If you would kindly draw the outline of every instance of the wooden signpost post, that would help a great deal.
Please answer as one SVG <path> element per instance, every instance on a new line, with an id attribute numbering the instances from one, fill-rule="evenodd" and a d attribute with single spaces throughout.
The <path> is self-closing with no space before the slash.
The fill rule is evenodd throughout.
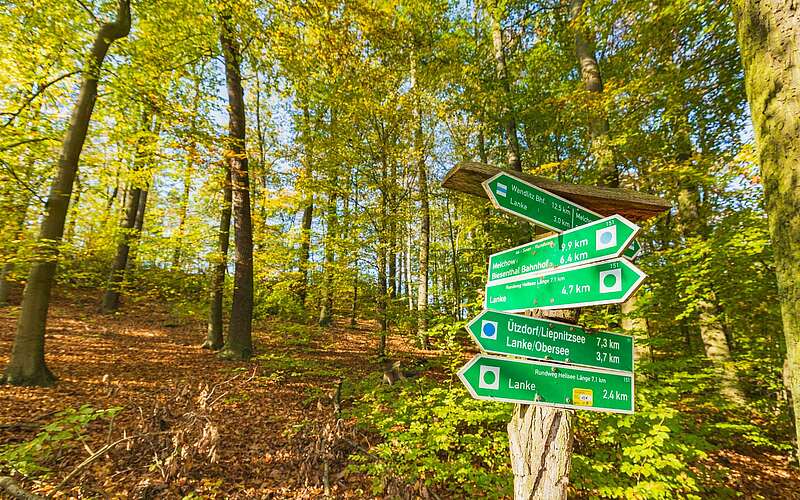
<path id="1" fill-rule="evenodd" d="M 457 165 L 444 177 L 443 187 L 489 199 L 496 208 L 521 217 L 558 234 L 490 256 L 484 311 L 466 326 L 471 336 L 485 353 L 476 356 L 460 370 L 458 375 L 475 399 L 516 402 L 508 427 L 515 499 L 566 499 L 572 449 L 571 410 L 578 409 L 623 413 L 634 413 L 633 338 L 608 332 L 590 332 L 578 326 L 553 319 L 575 320 L 570 308 L 623 302 L 635 292 L 646 276 L 628 260 L 639 254 L 641 247 L 634 239 L 639 229 L 633 222 L 647 219 L 671 208 L 668 203 L 660 198 L 628 190 L 567 184 L 518 172 L 505 171 L 487 164 L 468 162 Z M 517 315 L 512 312 L 527 312 L 540 318 Z"/>

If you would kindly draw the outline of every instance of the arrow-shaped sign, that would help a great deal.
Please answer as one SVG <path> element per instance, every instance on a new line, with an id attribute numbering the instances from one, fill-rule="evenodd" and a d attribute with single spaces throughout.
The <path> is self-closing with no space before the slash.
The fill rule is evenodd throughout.
<path id="1" fill-rule="evenodd" d="M 534 404 L 554 407 L 623 413 L 633 413 L 633 374 L 614 373 L 588 368 L 568 367 L 552 363 L 504 358 L 486 355 L 477 355 L 459 371 L 458 375 L 473 397 L 477 399 L 525 404 Z"/>
<path id="2" fill-rule="evenodd" d="M 502 279 L 487 283 L 486 289 L 485 308 L 495 310 L 509 312 L 520 312 L 530 309 L 555 309 L 621 303 L 628 299 L 647 276 L 637 267 L 622 257 L 608 261 L 583 265 L 565 269 L 556 269 L 513 278 Z"/>
<path id="3" fill-rule="evenodd" d="M 488 310 L 484 310 L 465 327 L 483 351 L 496 354 L 506 354 L 562 362 L 599 368 L 633 372 L 633 337 L 609 332 L 589 332 L 577 326 L 550 320 L 530 317 Z"/>
<path id="4" fill-rule="evenodd" d="M 614 215 L 564 232 L 491 255 L 489 261 L 489 282 L 501 279 L 514 277 L 550 269 L 559 266 L 565 267 L 619 257 L 631 242 L 639 230 L 638 226 L 619 215 Z"/>
<path id="5" fill-rule="evenodd" d="M 600 214 L 522 180 L 506 172 L 500 172 L 482 183 L 485 190 L 490 200 L 495 207 L 503 211 L 523 218 L 535 224 L 554 231 L 560 232 L 578 227 L 603 218 Z M 633 242 L 632 246 L 625 251 L 624 256 L 632 260 L 637 256 L 641 248 L 637 242 Z"/>

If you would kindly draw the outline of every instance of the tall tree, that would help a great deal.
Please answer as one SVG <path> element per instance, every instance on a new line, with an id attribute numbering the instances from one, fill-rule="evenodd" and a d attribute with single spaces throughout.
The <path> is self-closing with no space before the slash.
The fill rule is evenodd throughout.
<path id="1" fill-rule="evenodd" d="M 83 79 L 77 101 L 72 111 L 69 126 L 63 142 L 56 176 L 49 192 L 47 204 L 47 212 L 42 221 L 39 237 L 37 253 L 33 261 L 23 295 L 20 315 L 10 361 L 3 374 L 3 381 L 16 385 L 49 386 L 56 380 L 44 361 L 46 323 L 51 291 L 55 275 L 58 256 L 58 245 L 63 235 L 66 216 L 75 177 L 97 95 L 99 73 L 111 44 L 116 40 L 127 36 L 130 31 L 131 21 L 130 0 L 119 0 L 115 20 L 101 25 L 95 37 L 83 74 Z"/>
<path id="2" fill-rule="evenodd" d="M 615 187 L 619 187 L 619 174 L 609 140 L 609 122 L 602 103 L 603 81 L 594 46 L 594 34 L 585 27 L 584 4 L 583 0 L 571 0 L 570 5 L 575 34 L 575 49 L 581 76 L 585 89 L 591 94 L 597 97 L 600 105 L 594 104 L 589 109 L 589 130 L 591 141 L 591 150 L 595 160 L 598 177 L 601 185 Z"/>
<path id="3" fill-rule="evenodd" d="M 505 50 L 505 43 L 502 22 L 505 15 L 505 2 L 495 2 L 490 8 L 492 40 L 493 45 L 496 77 L 500 85 L 499 97 L 501 118 L 505 134 L 506 146 L 507 165 L 511 170 L 522 171 L 520 147 L 517 131 L 517 120 L 511 100 L 511 91 Z"/>
<path id="4" fill-rule="evenodd" d="M 734 4 L 734 14 L 745 73 L 745 83 L 755 134 L 758 155 L 764 187 L 771 239 L 774 251 L 789 372 L 789 388 L 793 395 L 793 405 L 798 447 L 800 451 L 800 110 L 800 4 L 781 0 L 736 0 Z"/>
<path id="5" fill-rule="evenodd" d="M 224 328 L 223 309 L 224 289 L 230 234 L 231 208 L 232 200 L 231 171 L 227 162 L 223 161 L 224 176 L 222 193 L 223 197 L 220 209 L 220 221 L 218 231 L 218 237 L 217 250 L 214 254 L 212 264 L 210 310 L 207 331 L 207 337 L 202 347 L 208 349 L 217 350 L 222 348 L 224 344 L 223 332 Z"/>
<path id="6" fill-rule="evenodd" d="M 234 284 L 232 306 L 228 335 L 223 352 L 224 357 L 235 359 L 248 359 L 252 354 L 253 273 L 253 245 L 248 164 L 245 142 L 246 127 L 244 97 L 241 74 L 241 53 L 230 14 L 226 12 L 221 17 L 220 43 L 223 51 L 228 95 L 229 135 L 225 154 L 231 173 L 235 252 Z"/>
<path id="7" fill-rule="evenodd" d="M 143 190 L 136 175 L 136 171 L 142 169 L 148 155 L 147 148 L 149 128 L 151 120 L 149 112 L 145 111 L 142 116 L 143 132 L 137 143 L 137 153 L 134 158 L 133 173 L 126 201 L 125 212 L 120 222 L 118 243 L 115 257 L 113 261 L 102 300 L 101 309 L 104 313 L 113 313 L 118 309 L 120 300 L 121 290 L 128 264 L 131 246 L 138 236 L 136 225 L 139 215 L 140 207 Z"/>
<path id="8" fill-rule="evenodd" d="M 413 111 L 414 123 L 414 153 L 413 157 L 416 163 L 420 212 L 420 223 L 417 241 L 419 246 L 418 267 L 417 314 L 416 328 L 422 347 L 426 349 L 430 348 L 428 333 L 428 290 L 430 246 L 430 228 L 431 224 L 428 185 L 428 172 L 424 144 L 423 119 L 420 88 L 416 54 L 411 55 L 411 69 L 412 87 L 414 94 L 414 107 Z"/>

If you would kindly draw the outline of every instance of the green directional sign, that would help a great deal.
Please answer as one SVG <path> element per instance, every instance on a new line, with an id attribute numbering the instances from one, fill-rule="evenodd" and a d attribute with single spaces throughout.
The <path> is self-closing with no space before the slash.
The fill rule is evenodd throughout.
<path id="1" fill-rule="evenodd" d="M 491 255 L 489 261 L 489 282 L 501 279 L 515 277 L 550 269 L 559 266 L 568 266 L 599 261 L 619 257 L 637 234 L 639 227 L 621 216 L 614 215 L 564 232 Z"/>
<path id="2" fill-rule="evenodd" d="M 481 354 L 476 356 L 459 371 L 458 375 L 473 397 L 477 399 L 525 404 L 533 404 L 565 408 L 624 413 L 633 413 L 633 374 L 607 372 L 595 369 L 566 366 L 547 362 L 505 358 Z"/>
<path id="3" fill-rule="evenodd" d="M 545 319 L 536 318 L 488 310 L 484 310 L 465 327 L 483 351 L 496 354 L 506 354 L 562 362 L 599 368 L 633 372 L 633 340 L 631 336 L 607 332 L 589 332 L 577 326 Z"/>
<path id="4" fill-rule="evenodd" d="M 560 232 L 571 229 L 602 219 L 601 215 L 577 204 L 504 172 L 500 172 L 482 183 L 489 198 L 495 207 L 501 210 L 523 218 L 535 224 L 554 231 Z M 631 247 L 625 250 L 624 256 L 630 259 L 637 257 L 641 247 L 635 240 Z"/>
<path id="5" fill-rule="evenodd" d="M 581 265 L 566 269 L 559 268 L 517 278 L 506 278 L 487 283 L 486 289 L 485 308 L 505 312 L 519 312 L 531 309 L 555 309 L 621 303 L 628 299 L 647 276 L 632 263 L 621 257 L 610 261 Z"/>

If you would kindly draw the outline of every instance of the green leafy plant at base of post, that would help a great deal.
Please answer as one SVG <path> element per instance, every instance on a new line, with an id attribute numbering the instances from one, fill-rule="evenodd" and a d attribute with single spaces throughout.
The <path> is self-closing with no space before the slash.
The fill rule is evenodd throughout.
<path id="1" fill-rule="evenodd" d="M 417 485 L 433 488 L 449 497 L 470 497 L 479 496 L 493 498 L 508 497 L 512 490 L 512 478 L 508 457 L 507 425 L 512 406 L 504 404 L 488 404 L 472 399 L 460 383 L 441 384 L 424 377 L 404 384 L 382 385 L 375 375 L 366 379 L 351 390 L 356 401 L 346 417 L 355 417 L 361 430 L 379 435 L 382 441 L 365 452 L 353 454 L 351 470 L 364 473 L 373 478 L 373 494 L 380 494 L 389 481 L 406 485 L 412 489 Z"/>
<path id="2" fill-rule="evenodd" d="M 659 396 L 641 389 L 636 394 L 636 414 L 626 416 L 583 412 L 576 412 L 576 441 L 571 482 L 579 497 L 660 499 L 675 498 L 699 498 L 711 494 L 719 496 L 730 492 L 722 486 L 721 478 L 703 468 L 702 462 L 714 447 L 684 422 L 679 411 L 663 401 L 655 403 L 650 401 L 664 398 L 663 394 Z"/>
<path id="3" fill-rule="evenodd" d="M 111 418 L 121 411 L 121 407 L 98 410 L 84 404 L 79 409 L 68 409 L 56 414 L 56 419 L 46 425 L 42 429 L 33 439 L 20 443 L 0 446 L 0 467 L 6 470 L 15 471 L 23 475 L 28 476 L 48 473 L 49 469 L 45 464 L 57 451 L 74 445 L 85 437 L 85 428 L 94 420 Z"/>

